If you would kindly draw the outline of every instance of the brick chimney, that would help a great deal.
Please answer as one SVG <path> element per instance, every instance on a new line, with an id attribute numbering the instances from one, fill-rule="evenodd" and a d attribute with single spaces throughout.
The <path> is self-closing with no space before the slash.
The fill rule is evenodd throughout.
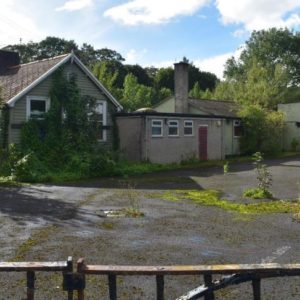
<path id="1" fill-rule="evenodd" d="M 188 113 L 188 69 L 189 65 L 187 62 L 181 61 L 183 62 L 175 63 L 174 66 L 174 78 L 175 100 L 175 112 L 178 113 Z"/>
<path id="2" fill-rule="evenodd" d="M 2 72 L 6 71 L 9 67 L 18 65 L 20 64 L 20 60 L 19 53 L 17 52 L 8 51 L 4 50 L 0 50 L 0 72 Z"/>

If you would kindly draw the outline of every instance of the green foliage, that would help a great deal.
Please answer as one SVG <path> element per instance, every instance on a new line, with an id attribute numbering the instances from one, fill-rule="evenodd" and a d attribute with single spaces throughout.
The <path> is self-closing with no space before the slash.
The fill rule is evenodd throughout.
<path id="1" fill-rule="evenodd" d="M 229 171 L 230 167 L 229 168 L 229 163 L 230 162 L 226 161 L 223 166 L 223 171 L 225 176 Z"/>
<path id="2" fill-rule="evenodd" d="M 260 151 L 267 154 L 273 154 L 277 153 L 281 151 L 281 141 L 283 129 L 283 117 L 282 113 L 273 111 L 268 111 L 256 105 L 252 105 L 244 107 L 240 110 L 239 115 L 242 119 L 243 129 L 243 134 L 240 140 L 240 145 L 242 153 L 247 154 L 253 153 L 257 151 Z"/>
<path id="3" fill-rule="evenodd" d="M 272 183 L 272 176 L 267 167 L 267 165 L 263 164 L 263 157 L 261 153 L 259 152 L 257 152 L 253 154 L 253 158 L 256 169 L 258 184 L 258 189 L 264 191 L 265 193 L 269 193 L 268 190 L 271 187 Z"/>
<path id="4" fill-rule="evenodd" d="M 179 190 L 172 193 L 166 191 L 162 196 L 162 198 L 169 201 L 190 200 L 200 205 L 213 206 L 226 210 L 242 214 L 249 214 L 272 213 L 295 213 L 299 212 L 300 208 L 300 201 L 289 201 L 285 200 L 269 201 L 264 202 L 247 204 L 241 203 L 235 203 L 231 201 L 225 199 L 221 199 L 221 195 L 219 191 L 213 190 Z"/>
<path id="5" fill-rule="evenodd" d="M 243 194 L 243 197 L 248 197 L 254 199 L 272 199 L 273 197 L 271 193 L 267 190 L 266 190 L 259 188 L 249 188 L 251 189 L 246 189 Z"/>
<path id="6" fill-rule="evenodd" d="M 297 151 L 297 149 L 299 145 L 299 141 L 295 138 L 293 138 L 291 142 L 291 150 L 293 151 Z"/>
<path id="7" fill-rule="evenodd" d="M 268 74 L 273 74 L 278 65 L 281 65 L 287 72 L 289 79 L 289 85 L 297 85 L 300 81 L 300 36 L 299 32 L 294 32 L 287 29 L 280 29 L 272 28 L 268 30 L 253 31 L 248 41 L 238 60 L 232 58 L 228 60 L 224 72 L 226 79 L 231 80 L 241 80 L 246 77 L 246 75 L 255 59 L 259 65 L 265 68 Z"/>
<path id="8" fill-rule="evenodd" d="M 125 78 L 124 84 L 124 88 L 123 97 L 121 101 L 122 104 L 126 110 L 131 111 L 144 107 L 150 107 L 151 105 L 152 100 L 154 96 L 154 92 L 153 88 L 149 87 L 147 87 L 138 83 L 137 79 L 134 75 L 130 74 L 128 74 Z"/>
<path id="9" fill-rule="evenodd" d="M 203 99 L 203 92 L 200 88 L 199 82 L 196 82 L 193 87 L 189 92 L 189 97 L 196 99 Z"/>
<path id="10" fill-rule="evenodd" d="M 254 161 L 254 164 L 256 168 L 256 171 L 258 183 L 258 187 L 254 188 L 246 189 L 243 194 L 244 197 L 249 197 L 255 199 L 272 199 L 273 197 L 272 193 L 269 190 L 272 184 L 272 176 L 267 167 L 267 165 L 263 164 L 263 157 L 261 153 L 259 152 L 255 152 L 252 157 Z"/>
<path id="11" fill-rule="evenodd" d="M 97 137 L 100 129 L 96 126 L 96 121 L 99 117 L 96 112 L 96 99 L 88 96 L 82 96 L 79 91 L 76 82 L 76 78 L 72 78 L 68 81 L 63 75 L 63 71 L 60 70 L 53 75 L 53 86 L 50 91 L 51 97 L 51 107 L 43 120 L 30 119 L 23 127 L 21 133 L 21 152 L 17 146 L 11 146 L 8 152 L 8 163 L 7 168 L 15 178 L 21 181 L 28 181 L 32 182 L 87 178 L 88 177 L 109 174 L 110 169 L 114 167 L 114 161 L 108 151 L 104 149 L 97 141 Z"/>

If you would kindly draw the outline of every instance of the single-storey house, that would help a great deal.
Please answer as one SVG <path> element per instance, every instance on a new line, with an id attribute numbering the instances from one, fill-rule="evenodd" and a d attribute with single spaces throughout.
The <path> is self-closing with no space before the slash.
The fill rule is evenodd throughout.
<path id="1" fill-rule="evenodd" d="M 81 95 L 94 97 L 97 101 L 97 113 L 99 117 L 100 142 L 107 144 L 111 143 L 111 136 L 112 114 L 123 109 L 119 103 L 97 79 L 79 59 L 74 53 L 66 54 L 47 59 L 21 64 L 18 53 L 8 51 L 0 50 L 0 97 L 4 102 L 8 113 L 7 132 L 6 134 L 7 144 L 20 142 L 20 132 L 23 124 L 32 117 L 36 117 L 43 114 L 48 111 L 51 105 L 51 100 L 49 93 L 51 86 L 53 74 L 58 68 L 62 68 L 66 77 L 71 76 L 75 76 Z"/>
<path id="2" fill-rule="evenodd" d="M 284 128 L 282 142 L 283 150 L 287 151 L 292 150 L 300 149 L 300 104 L 298 101 L 297 103 L 293 103 L 279 104 L 278 107 L 278 111 L 281 111 L 284 115 Z"/>
<path id="3" fill-rule="evenodd" d="M 152 162 L 163 163 L 168 163 L 177 162 L 194 158 L 203 160 L 224 159 L 226 156 L 239 154 L 239 139 L 241 132 L 241 128 L 240 119 L 237 115 L 238 106 L 235 103 L 226 101 L 202 100 L 188 98 L 188 64 L 184 62 L 175 63 L 175 95 L 163 101 L 150 109 L 139 110 L 133 113 L 117 113 L 117 123 L 119 128 L 120 144 L 120 148 L 126 159 L 138 161 L 148 160 Z"/>

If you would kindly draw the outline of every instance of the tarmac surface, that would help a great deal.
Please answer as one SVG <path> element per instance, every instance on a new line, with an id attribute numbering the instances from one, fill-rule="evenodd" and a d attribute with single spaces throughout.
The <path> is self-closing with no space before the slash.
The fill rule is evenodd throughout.
<path id="1" fill-rule="evenodd" d="M 217 208 L 197 205 L 190 201 L 167 201 L 162 198 L 162 194 L 167 191 L 171 194 L 180 189 L 219 189 L 225 198 L 237 202 L 243 203 L 242 195 L 243 189 L 256 186 L 256 177 L 253 164 L 249 163 L 231 164 L 229 174 L 223 175 L 222 168 L 195 169 L 161 172 L 128 179 L 116 178 L 109 178 L 59 185 L 29 185 L 17 187 L 0 187 L 0 252 L 2 261 L 47 261 L 66 260 L 68 256 L 73 256 L 74 261 L 83 256 L 88 264 L 145 265 L 169 265 L 251 263 L 273 262 L 280 263 L 300 263 L 300 223 L 294 221 L 290 214 L 277 214 L 241 215 Z M 300 190 L 300 157 L 267 161 L 273 179 L 272 192 L 277 199 L 298 199 Z M 118 279 L 118 299 L 155 299 L 155 278 L 147 277 L 129 277 L 123 276 Z M 300 278 L 289 278 L 267 279 L 262 281 L 263 299 L 300 299 Z M 62 278 L 60 273 L 50 274 L 37 273 L 36 289 L 36 299 L 62 299 L 67 298 L 61 288 Z M 0 275 L 0 299 L 20 299 L 25 297 L 25 274 L 11 274 Z M 166 299 L 174 299 L 201 284 L 204 279 L 194 276 L 167 276 L 165 280 Z M 108 299 L 106 278 L 101 276 L 89 276 L 87 280 L 86 299 Z M 250 282 L 216 292 L 216 299 L 252 299 L 252 290 Z M 126 217 L 103 217 L 103 210 L 137 208 L 146 215 L 140 218 Z"/>

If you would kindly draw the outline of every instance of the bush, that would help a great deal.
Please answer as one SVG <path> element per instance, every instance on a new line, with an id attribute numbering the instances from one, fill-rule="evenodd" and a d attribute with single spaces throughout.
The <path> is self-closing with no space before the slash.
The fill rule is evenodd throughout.
<path id="1" fill-rule="evenodd" d="M 239 116 L 243 119 L 243 134 L 240 140 L 241 144 L 240 145 L 242 153 L 249 154 L 260 151 L 266 154 L 275 154 L 281 151 L 282 149 L 281 145 L 283 129 L 284 125 L 283 120 L 283 114 L 279 112 L 272 111 L 268 111 L 256 105 L 252 105 L 244 108 L 239 112 Z"/>
<path id="2" fill-rule="evenodd" d="M 245 190 L 243 194 L 243 197 L 247 197 L 255 199 L 272 199 L 273 197 L 272 193 L 267 190 L 266 190 L 259 188 L 252 188 Z"/>

